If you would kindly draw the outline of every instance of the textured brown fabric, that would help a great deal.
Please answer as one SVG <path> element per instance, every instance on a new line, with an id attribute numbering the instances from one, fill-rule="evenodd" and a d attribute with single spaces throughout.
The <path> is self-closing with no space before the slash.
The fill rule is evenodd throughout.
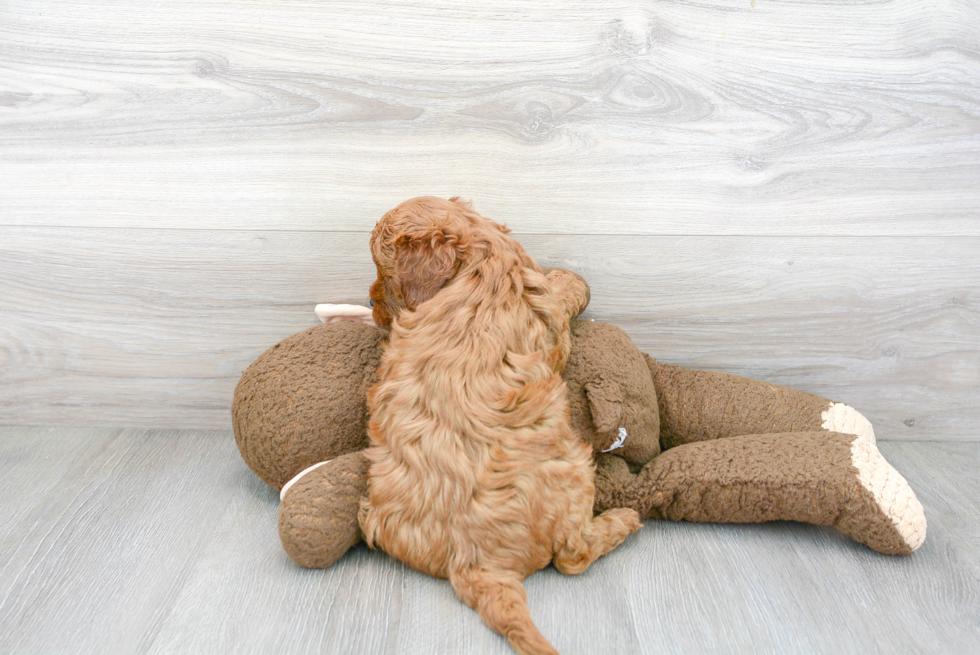
<path id="1" fill-rule="evenodd" d="M 601 457 L 597 466 L 596 512 L 608 507 L 633 507 L 645 519 L 657 519 L 736 523 L 791 520 L 821 525 L 833 525 L 853 539 L 883 553 L 908 555 L 911 551 L 889 518 L 880 509 L 871 493 L 860 484 L 857 471 L 851 463 L 851 445 L 856 436 L 824 431 L 747 435 L 716 440 L 689 443 L 666 451 L 650 463 L 636 476 L 631 475 L 625 463 L 608 457 Z"/>
<path id="2" fill-rule="evenodd" d="M 849 455 L 853 436 L 823 432 L 821 415 L 831 402 L 796 390 L 730 375 L 662 365 L 640 353 L 622 331 L 608 324 L 572 321 L 572 351 L 566 370 L 573 427 L 600 452 L 615 441 L 620 426 L 628 429 L 627 448 L 597 457 L 596 510 L 631 506 L 645 518 L 698 521 L 749 522 L 783 519 L 834 525 L 846 535 L 883 553 L 906 554 L 910 549 L 867 491 L 860 485 Z M 330 565 L 360 539 L 356 518 L 357 500 L 364 491 L 366 470 L 359 450 L 366 447 L 366 391 L 374 381 L 384 330 L 354 323 L 330 323 L 296 334 L 262 355 L 244 374 L 234 396 L 233 415 L 237 443 L 247 464 L 265 481 L 277 489 L 307 466 L 347 453 L 352 454 L 317 469 L 291 489 L 280 511 L 280 533 L 287 552 L 297 563 L 317 567 Z M 633 464 L 650 462 L 635 476 L 624 456 Z M 656 457 L 658 424 L 665 452 Z"/>
<path id="3" fill-rule="evenodd" d="M 232 408 L 233 425 L 239 450 L 246 463 L 261 479 L 278 490 L 298 472 L 313 464 L 368 447 L 366 391 L 376 381 L 380 355 L 380 344 L 386 334 L 381 328 L 350 322 L 336 322 L 319 325 L 287 338 L 261 355 L 243 374 L 235 390 Z"/>
<path id="4" fill-rule="evenodd" d="M 278 489 L 305 467 L 348 453 L 362 461 L 359 451 L 366 447 L 367 389 L 375 382 L 384 330 L 354 323 L 329 323 L 292 336 L 266 352 L 244 373 L 235 393 L 232 413 L 237 442 L 246 464 L 263 480 Z M 627 430 L 626 446 L 615 451 L 616 456 L 628 456 L 633 464 L 644 464 L 659 452 L 659 427 L 655 389 L 642 355 L 624 332 L 608 324 L 572 321 L 572 353 L 565 372 L 572 409 L 572 428 L 592 442 L 595 452 L 608 447 L 617 439 L 619 426 Z M 353 494 L 363 492 L 365 480 L 349 477 L 361 469 L 348 467 L 346 456 L 312 471 L 290 489 L 280 509 L 280 536 L 290 557 L 304 566 L 321 567 L 328 566 L 360 539 Z M 605 428 L 593 427 L 593 414 Z"/>
<path id="5" fill-rule="evenodd" d="M 312 568 L 325 568 L 332 564 L 363 538 L 356 519 L 360 498 L 367 493 L 367 479 L 368 461 L 362 452 L 355 452 L 335 459 L 309 472 L 289 488 L 279 508 L 279 533 L 283 546 L 290 558 L 300 565 Z"/>
<path id="6" fill-rule="evenodd" d="M 298 472 L 315 463 L 367 447 L 367 391 L 377 378 L 381 344 L 387 332 L 379 328 L 351 322 L 327 323 L 291 336 L 265 352 L 245 371 L 236 388 L 232 408 L 233 425 L 240 452 L 247 465 L 266 483 L 278 490 Z M 612 445 L 618 436 L 618 427 L 625 427 L 628 435 L 624 447 L 613 452 L 634 464 L 643 465 L 659 452 L 659 427 L 656 396 L 643 356 L 626 334 L 613 325 L 572 320 L 572 352 L 565 370 L 573 429 L 598 452 Z M 593 413 L 603 426 L 603 430 L 593 427 Z"/>
<path id="7" fill-rule="evenodd" d="M 572 347 L 564 375 L 567 384 L 573 430 L 591 445 L 596 454 L 613 445 L 619 437 L 621 427 L 627 434 L 623 447 L 611 452 L 632 464 L 643 465 L 660 452 L 660 423 L 657 408 L 657 394 L 644 358 L 627 334 L 611 324 L 588 321 L 571 321 Z"/>
<path id="8" fill-rule="evenodd" d="M 644 354 L 654 382 L 659 404 L 661 447 L 665 450 L 687 443 L 744 435 L 820 430 L 822 425 L 821 413 L 828 408 L 830 401 L 798 390 L 728 374 L 686 369 L 676 366 L 661 364 Z"/>

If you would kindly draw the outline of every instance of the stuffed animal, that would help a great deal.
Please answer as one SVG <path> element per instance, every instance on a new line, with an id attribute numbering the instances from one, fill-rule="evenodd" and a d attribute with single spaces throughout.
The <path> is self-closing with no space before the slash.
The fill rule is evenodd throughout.
<path id="1" fill-rule="evenodd" d="M 368 447 L 366 394 L 377 378 L 381 344 L 387 333 L 381 328 L 351 320 L 331 321 L 283 340 L 260 356 L 244 373 L 236 389 L 233 405 L 233 420 L 237 443 L 245 462 L 264 481 L 278 490 L 306 466 Z M 612 451 L 638 468 L 660 453 L 660 423 L 653 382 L 644 359 L 624 332 L 608 324 L 573 321 L 573 347 L 565 371 L 573 429 L 594 447 L 595 452 Z"/>
<path id="2" fill-rule="evenodd" d="M 905 479 L 887 463 L 876 447 L 871 424 L 853 408 L 792 389 L 725 374 L 693 370 L 662 364 L 639 351 L 625 333 L 610 324 L 573 320 L 571 354 L 565 370 L 573 429 L 593 447 L 597 462 L 595 512 L 615 507 L 634 507 L 642 518 L 735 523 L 787 520 L 835 526 L 844 534 L 884 554 L 909 554 L 922 544 L 927 530 L 923 510 Z M 270 486 L 281 490 L 279 529 L 284 549 L 296 563 L 317 569 L 331 565 L 362 538 L 356 518 L 359 500 L 366 492 L 367 392 L 376 377 L 385 330 L 366 323 L 366 308 L 318 305 L 317 312 L 327 322 L 286 339 L 261 355 L 244 373 L 236 389 L 232 409 L 236 442 L 247 465 Z"/>

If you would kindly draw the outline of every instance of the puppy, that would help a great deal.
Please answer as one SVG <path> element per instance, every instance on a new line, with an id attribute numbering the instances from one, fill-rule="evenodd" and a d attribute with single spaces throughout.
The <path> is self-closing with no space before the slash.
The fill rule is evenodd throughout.
<path id="1" fill-rule="evenodd" d="M 551 563 L 565 574 L 578 574 L 641 526 L 633 509 L 614 509 L 593 517 L 594 471 L 590 448 L 571 432 L 565 384 L 560 376 L 570 350 L 569 320 L 588 304 L 587 286 L 573 274 L 558 270 L 547 276 L 503 226 L 481 216 L 461 200 L 420 197 L 404 203 L 383 216 L 371 235 L 371 250 L 379 275 L 371 290 L 375 322 L 392 328 L 375 385 L 369 393 L 370 425 L 368 496 L 362 501 L 358 519 L 366 541 L 416 569 L 450 581 L 457 595 L 521 654 L 557 653 L 531 621 L 522 579 Z"/>

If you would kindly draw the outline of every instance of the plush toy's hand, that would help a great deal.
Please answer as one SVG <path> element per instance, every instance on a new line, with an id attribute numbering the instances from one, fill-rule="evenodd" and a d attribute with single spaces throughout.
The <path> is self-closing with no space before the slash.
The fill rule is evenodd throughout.
<path id="1" fill-rule="evenodd" d="M 325 303 L 316 305 L 315 312 L 322 323 L 344 321 L 361 322 L 370 325 L 375 325 L 372 309 L 361 305 L 343 304 L 331 304 Z"/>
<path id="2" fill-rule="evenodd" d="M 324 568 L 331 565 L 363 538 L 356 518 L 360 500 L 367 492 L 367 479 L 368 461 L 362 452 L 354 452 L 306 469 L 283 487 L 279 515 L 279 532 L 283 546 L 290 558 L 300 565 L 312 568 Z"/>
<path id="3" fill-rule="evenodd" d="M 583 385 L 590 407 L 596 430 L 600 432 L 616 433 L 624 423 L 625 389 L 618 381 L 605 379 L 593 380 Z"/>
<path id="4" fill-rule="evenodd" d="M 593 447 L 594 453 L 612 452 L 636 467 L 644 465 L 660 452 L 660 426 L 658 416 L 658 402 L 649 368 L 627 334 L 614 326 L 599 322 L 575 320 L 570 322 L 572 347 L 564 374 L 567 385 L 573 431 Z"/>

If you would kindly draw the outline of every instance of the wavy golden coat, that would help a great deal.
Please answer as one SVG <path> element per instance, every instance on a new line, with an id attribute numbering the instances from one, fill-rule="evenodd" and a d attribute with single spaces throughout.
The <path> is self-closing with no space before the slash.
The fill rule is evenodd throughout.
<path id="1" fill-rule="evenodd" d="M 630 509 L 615 509 L 593 517 L 594 477 L 591 449 L 572 433 L 562 371 L 569 352 L 569 320 L 588 304 L 588 287 L 575 275 L 559 270 L 546 275 L 504 227 L 477 214 L 468 203 L 423 196 L 403 203 L 383 217 L 372 233 L 371 250 L 379 275 L 371 290 L 376 322 L 392 327 L 377 383 L 369 392 L 370 426 L 368 497 L 362 501 L 359 520 L 366 541 L 416 569 L 451 581 L 456 593 L 520 653 L 555 653 L 555 649 L 532 624 L 522 580 L 552 562 L 563 573 L 580 573 L 639 527 L 638 513 Z"/>

